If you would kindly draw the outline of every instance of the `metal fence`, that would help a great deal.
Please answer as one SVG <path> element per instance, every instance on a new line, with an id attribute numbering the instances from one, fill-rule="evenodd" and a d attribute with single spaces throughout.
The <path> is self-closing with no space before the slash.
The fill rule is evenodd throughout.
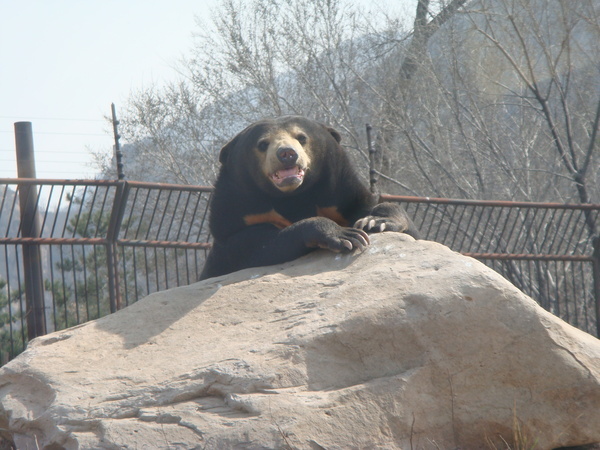
<path id="1" fill-rule="evenodd" d="M 95 319 L 126 306 L 151 293 L 197 281 L 209 246 L 207 214 L 211 188 L 121 181 L 0 179 L 0 356 L 2 364 L 20 352 L 32 337 Z M 480 259 L 503 275 L 544 307 L 577 327 L 598 336 L 599 312 L 600 251 L 597 240 L 595 252 L 590 223 L 598 223 L 600 205 L 573 205 L 468 201 L 388 196 L 382 196 L 384 200 L 402 202 L 425 237 Z"/>
<path id="2" fill-rule="evenodd" d="M 437 241 L 455 250 L 478 259 L 501 274 L 546 309 L 571 324 L 595 336 L 600 337 L 600 242 L 595 224 L 600 223 L 600 205 L 581 205 L 542 203 L 438 199 L 392 196 L 382 196 L 382 200 L 401 202 L 427 239 Z"/>
<path id="3" fill-rule="evenodd" d="M 22 351 L 27 341 L 33 337 L 95 319 L 126 306 L 151 293 L 198 281 L 208 247 L 207 209 L 211 188 L 118 181 L 0 179 L 0 356 L 4 362 Z"/>

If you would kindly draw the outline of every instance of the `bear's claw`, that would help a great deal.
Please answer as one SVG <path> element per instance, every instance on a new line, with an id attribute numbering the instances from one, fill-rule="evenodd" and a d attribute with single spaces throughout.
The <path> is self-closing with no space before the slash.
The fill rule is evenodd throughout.
<path id="1" fill-rule="evenodd" d="M 391 220 L 389 218 L 381 217 L 374 218 L 373 216 L 370 216 L 360 219 L 354 224 L 354 228 L 360 229 L 370 233 L 387 231 L 386 230 L 390 231 L 405 231 L 400 228 L 404 228 L 396 224 Z"/>

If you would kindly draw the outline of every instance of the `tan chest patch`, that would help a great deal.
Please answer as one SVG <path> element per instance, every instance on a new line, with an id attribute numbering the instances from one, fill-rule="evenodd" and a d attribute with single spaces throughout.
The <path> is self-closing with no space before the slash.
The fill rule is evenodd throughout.
<path id="1" fill-rule="evenodd" d="M 249 226 L 266 223 L 270 223 L 280 229 L 284 229 L 293 223 L 274 210 L 269 211 L 264 213 L 246 215 L 243 219 L 245 224 Z M 317 207 L 317 216 L 329 218 L 339 225 L 344 227 L 348 226 L 348 222 L 338 210 L 336 206 L 330 207 Z"/>
<path id="2" fill-rule="evenodd" d="M 272 210 L 265 213 L 253 214 L 244 216 L 243 220 L 245 224 L 249 226 L 258 224 L 269 223 L 275 226 L 280 229 L 286 228 L 288 226 L 292 225 L 292 223 L 274 210 Z"/>

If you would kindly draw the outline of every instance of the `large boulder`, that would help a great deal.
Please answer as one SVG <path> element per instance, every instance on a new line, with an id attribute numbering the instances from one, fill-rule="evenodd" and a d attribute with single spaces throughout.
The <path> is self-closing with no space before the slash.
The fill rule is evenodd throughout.
<path id="1" fill-rule="evenodd" d="M 441 245 L 394 233 L 372 236 L 372 245 L 361 254 L 341 255 L 320 251 L 286 265 L 251 269 L 153 295 L 111 316 L 34 340 L 23 354 L 0 369 L 0 432 L 18 448 L 287 448 L 310 449 L 382 448 L 527 448 L 546 449 L 600 442 L 600 341 L 551 315 L 492 270 Z"/>

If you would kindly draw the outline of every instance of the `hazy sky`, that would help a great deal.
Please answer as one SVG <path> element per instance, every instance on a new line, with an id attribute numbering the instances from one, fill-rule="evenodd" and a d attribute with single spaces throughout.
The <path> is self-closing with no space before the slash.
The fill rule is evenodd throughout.
<path id="1" fill-rule="evenodd" d="M 102 117 L 110 115 L 111 101 L 117 105 L 117 115 L 131 92 L 152 84 L 176 78 L 175 65 L 191 46 L 193 33 L 196 28 L 195 16 L 210 19 L 209 11 L 219 0 L 0 0 L 0 177 L 17 177 L 14 144 L 14 121 L 31 121 L 33 126 L 38 178 L 86 178 L 94 176 L 90 151 L 112 152 L 113 139 L 111 126 Z M 382 0 L 381 5 L 407 3 L 410 12 L 416 0 Z M 373 0 L 359 0 L 368 5 Z"/>

